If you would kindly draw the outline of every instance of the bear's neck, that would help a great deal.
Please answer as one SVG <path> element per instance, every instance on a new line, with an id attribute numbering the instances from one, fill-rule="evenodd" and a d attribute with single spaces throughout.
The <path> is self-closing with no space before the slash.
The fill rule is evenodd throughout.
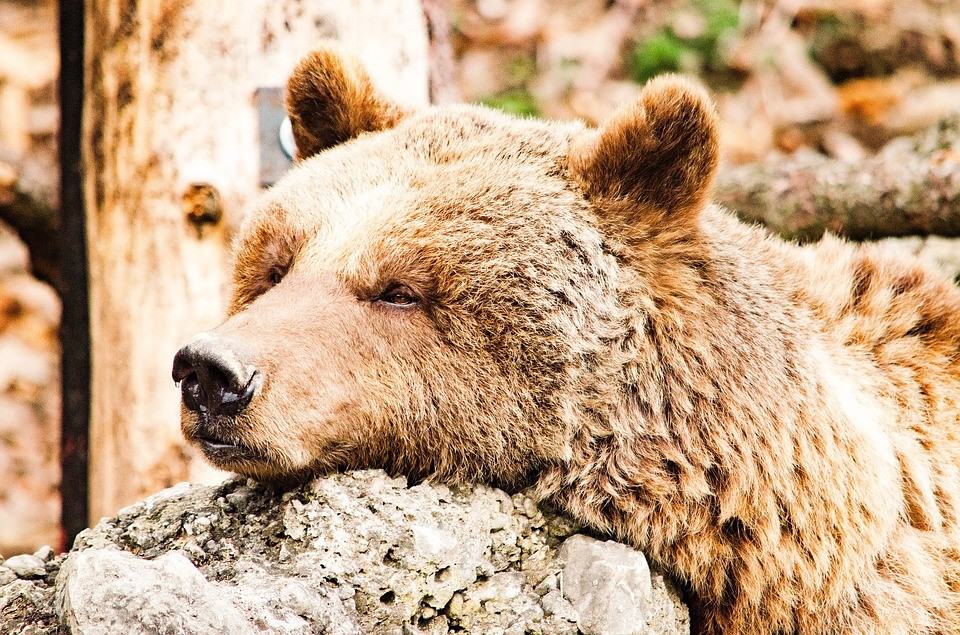
<path id="1" fill-rule="evenodd" d="M 631 265 L 634 279 L 625 281 L 622 299 L 636 319 L 616 347 L 628 354 L 609 389 L 610 409 L 585 415 L 571 442 L 569 462 L 543 472 L 537 485 L 539 494 L 583 521 L 644 550 L 652 559 L 670 563 L 672 572 L 689 582 L 694 576 L 710 576 L 694 553 L 699 546 L 690 536 L 709 536 L 711 545 L 746 539 L 752 518 L 742 519 L 729 513 L 727 497 L 757 501 L 756 508 L 742 515 L 762 515 L 763 456 L 771 451 L 762 428 L 798 420 L 807 399 L 797 388 L 797 377 L 803 371 L 798 352 L 810 328 L 788 303 L 783 272 L 771 268 L 769 255 L 762 252 L 776 248 L 760 230 L 746 227 L 719 210 L 710 209 L 709 229 L 674 244 L 654 244 Z M 717 580 L 701 580 L 697 587 L 724 584 L 719 573 Z"/>

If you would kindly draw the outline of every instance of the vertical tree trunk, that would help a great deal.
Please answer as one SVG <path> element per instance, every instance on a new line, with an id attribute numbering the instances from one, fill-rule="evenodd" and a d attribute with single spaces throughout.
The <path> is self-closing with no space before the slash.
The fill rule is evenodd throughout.
<path id="1" fill-rule="evenodd" d="M 258 124 L 253 95 L 257 87 L 282 85 L 296 61 L 323 38 L 337 38 L 363 60 L 382 91 L 408 105 L 427 102 L 427 39 L 423 12 L 417 0 L 314 1 L 284 0 L 213 1 L 201 0 L 89 0 L 86 11 L 85 107 L 82 149 L 89 255 L 92 361 L 90 444 L 90 516 L 94 520 L 149 492 L 203 472 L 198 459 L 183 443 L 179 431 L 178 393 L 170 377 L 171 357 L 193 332 L 213 326 L 221 319 L 228 280 L 228 248 L 233 232 L 259 192 Z M 186 213 L 197 203 L 208 213 L 203 219 Z"/>

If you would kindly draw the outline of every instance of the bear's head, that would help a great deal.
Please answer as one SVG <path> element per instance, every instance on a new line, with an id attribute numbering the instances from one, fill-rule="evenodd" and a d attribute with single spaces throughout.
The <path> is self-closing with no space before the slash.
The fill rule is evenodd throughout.
<path id="1" fill-rule="evenodd" d="M 643 325 L 643 312 L 658 303 L 657 292 L 675 282 L 665 262 L 683 256 L 683 245 L 694 238 L 717 163 L 716 115 L 701 89 L 670 75 L 650 81 L 637 101 L 597 131 L 579 125 L 515 118 L 483 107 L 462 105 L 406 110 L 378 94 L 360 65 L 328 48 L 304 58 L 288 82 L 287 105 L 299 153 L 297 166 L 269 191 L 242 228 L 236 244 L 234 286 L 226 322 L 196 337 L 176 355 L 173 373 L 182 386 L 182 430 L 218 467 L 258 477 L 286 477 L 339 469 L 379 467 L 415 478 L 482 481 L 508 487 L 521 485 L 543 467 L 567 461 L 577 428 L 604 418 L 622 397 L 625 341 Z"/>

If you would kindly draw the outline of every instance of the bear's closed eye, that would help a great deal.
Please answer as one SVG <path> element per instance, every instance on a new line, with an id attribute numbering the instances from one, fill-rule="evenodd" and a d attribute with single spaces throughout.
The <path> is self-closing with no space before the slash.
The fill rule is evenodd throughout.
<path id="1" fill-rule="evenodd" d="M 396 307 L 401 307 L 406 308 L 415 306 L 420 303 L 420 299 L 408 286 L 401 284 L 391 284 L 381 293 L 375 298 L 375 302 L 377 302 Z"/>

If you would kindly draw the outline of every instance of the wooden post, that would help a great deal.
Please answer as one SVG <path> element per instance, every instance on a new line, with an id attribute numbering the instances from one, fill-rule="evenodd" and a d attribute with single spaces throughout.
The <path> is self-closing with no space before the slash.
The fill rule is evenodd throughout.
<path id="1" fill-rule="evenodd" d="M 171 357 L 190 335 L 221 321 L 229 272 L 229 245 L 240 220 L 258 195 L 258 133 L 254 94 L 259 86 L 282 85 L 298 59 L 324 38 L 338 39 L 366 64 L 379 87 L 396 101 L 422 105 L 428 99 L 427 38 L 423 11 L 416 0 L 363 0 L 352 2 L 277 0 L 218 1 L 196 0 L 88 0 L 86 11 L 86 49 L 83 136 L 83 177 L 89 258 L 92 377 L 90 436 L 90 515 L 91 521 L 151 492 L 187 478 L 200 479 L 206 470 L 182 441 L 179 429 L 178 393 L 170 377 Z M 197 192 L 204 192 L 204 206 L 217 206 L 216 213 L 194 214 Z"/>
<path id="2" fill-rule="evenodd" d="M 60 73 L 59 81 L 60 119 L 59 137 L 60 189 L 60 244 L 69 246 L 60 250 L 60 290 L 62 305 L 60 336 L 61 342 L 61 435 L 60 439 L 62 548 L 70 549 L 76 534 L 86 526 L 88 515 L 88 434 L 90 403 L 90 345 L 85 217 L 81 170 L 81 122 L 83 98 L 84 44 L 84 3 L 73 0 L 59 0 Z"/>

